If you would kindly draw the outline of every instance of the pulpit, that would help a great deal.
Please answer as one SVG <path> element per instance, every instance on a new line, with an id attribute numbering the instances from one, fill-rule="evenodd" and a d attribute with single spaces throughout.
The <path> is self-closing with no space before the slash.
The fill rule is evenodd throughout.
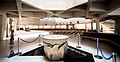
<path id="1" fill-rule="evenodd" d="M 67 53 L 67 49 L 68 43 L 67 42 L 68 36 L 64 35 L 47 35 L 43 37 L 44 49 L 45 54 L 48 59 L 51 60 L 59 60 L 63 59 L 65 54 Z"/>

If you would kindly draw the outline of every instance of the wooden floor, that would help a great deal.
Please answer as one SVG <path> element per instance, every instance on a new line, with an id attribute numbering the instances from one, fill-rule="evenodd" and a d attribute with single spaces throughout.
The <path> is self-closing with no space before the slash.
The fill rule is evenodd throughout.
<path id="1" fill-rule="evenodd" d="M 7 39 L 3 40 L 5 41 L 0 41 L 0 62 L 34 62 L 32 61 L 39 62 L 49 62 L 48 60 L 41 56 L 15 56 L 11 58 L 7 58 L 9 54 L 9 38 Z M 15 37 L 14 51 L 16 54 L 18 50 L 18 46 L 17 41 L 18 37 L 19 37 L 25 40 L 29 41 L 33 40 L 38 37 L 40 33 L 43 33 L 43 31 L 33 31 L 27 32 L 23 31 L 19 31 L 19 33 L 18 31 Z M 94 55 L 96 55 L 96 42 L 94 41 L 86 40 L 82 40 L 80 43 L 81 48 L 80 49 L 84 51 L 86 51 L 93 54 Z M 38 45 L 43 42 L 39 42 L 42 41 L 42 38 L 39 38 L 38 40 L 32 43 L 27 43 L 20 41 L 20 50 L 23 54 L 24 53 L 31 50 L 36 48 L 39 47 Z M 101 47 L 103 50 L 104 55 L 107 57 L 111 56 L 109 55 L 115 50 L 112 48 L 108 45 L 104 43 L 101 43 Z M 67 40 L 69 45 L 75 47 L 79 44 L 76 43 L 78 42 L 78 38 L 70 38 Z M 113 62 L 112 59 L 108 60 L 102 59 L 98 59 L 94 58 L 95 62 Z M 118 55 L 117 58 L 117 62 L 120 62 L 120 58 Z M 99 55 L 101 55 L 100 52 Z M 59 61 L 62 62 L 64 61 Z"/>

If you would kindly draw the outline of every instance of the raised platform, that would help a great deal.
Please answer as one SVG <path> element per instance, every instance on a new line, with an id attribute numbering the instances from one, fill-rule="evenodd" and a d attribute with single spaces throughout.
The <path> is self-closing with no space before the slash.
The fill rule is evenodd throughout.
<path id="1" fill-rule="evenodd" d="M 93 55 L 90 53 L 77 49 L 71 46 L 68 46 L 67 53 L 66 55 L 65 53 L 64 59 L 61 59 L 61 61 L 68 62 L 95 62 L 93 58 Z M 26 53 L 25 53 L 20 56 L 42 56 L 46 57 L 45 54 L 44 53 L 43 46 L 40 47 Z M 46 58 L 46 59 L 47 59 L 48 58 Z"/>

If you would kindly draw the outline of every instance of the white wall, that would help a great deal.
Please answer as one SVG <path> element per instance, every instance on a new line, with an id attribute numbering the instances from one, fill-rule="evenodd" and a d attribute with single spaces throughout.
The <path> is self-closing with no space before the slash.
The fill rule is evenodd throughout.
<path id="1" fill-rule="evenodd" d="M 39 25 L 40 20 L 39 19 L 27 18 L 22 18 L 20 22 L 19 20 L 19 24 L 22 25 Z"/>
<path id="2" fill-rule="evenodd" d="M 100 25 L 104 26 L 103 27 L 103 32 L 106 33 L 114 33 L 114 30 L 115 25 L 113 24 L 109 24 L 105 23 Z M 112 27 L 113 29 L 111 29 Z"/>

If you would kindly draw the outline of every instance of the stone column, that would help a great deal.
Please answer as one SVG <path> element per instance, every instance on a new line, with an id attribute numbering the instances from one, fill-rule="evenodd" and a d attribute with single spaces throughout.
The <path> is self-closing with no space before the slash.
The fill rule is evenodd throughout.
<path id="1" fill-rule="evenodd" d="M 38 28 L 39 30 L 39 26 L 38 24 Z"/>
<path id="2" fill-rule="evenodd" d="M 85 30 L 87 30 L 87 24 L 85 22 Z"/>
<path id="3" fill-rule="evenodd" d="M 14 19 L 14 35 L 16 35 L 17 27 L 17 21 L 18 23 L 17 19 Z"/>
<path id="4" fill-rule="evenodd" d="M 56 30 L 56 26 L 55 24 L 55 28 Z"/>
<path id="5" fill-rule="evenodd" d="M 38 30 L 40 25 L 40 20 L 38 23 Z"/>
<path id="6" fill-rule="evenodd" d="M 51 28 L 52 30 L 52 26 L 51 24 Z"/>
<path id="7" fill-rule="evenodd" d="M 91 30 L 93 30 L 93 22 L 91 22 Z"/>
<path id="8" fill-rule="evenodd" d="M 2 40 L 2 15 L 0 15 L 0 40 Z"/>
<path id="9" fill-rule="evenodd" d="M 21 17 L 19 17 L 17 21 L 17 26 L 18 30 L 20 30 L 20 26 L 18 25 L 20 25 Z"/>
<path id="10" fill-rule="evenodd" d="M 116 34 L 120 34 L 120 18 L 118 19 L 116 19 L 115 22 L 115 32 Z"/>
<path id="11" fill-rule="evenodd" d="M 99 24 L 100 20 L 98 19 L 95 20 L 96 24 L 96 29 L 99 34 L 100 31 L 100 22 Z"/>
<path id="12" fill-rule="evenodd" d="M 7 20 L 7 17 L 5 12 L 1 12 L 0 15 L 1 13 L 0 18 L 0 40 L 4 40 L 2 39 L 7 36 L 4 34 L 7 32 L 5 31 L 7 27 L 7 22 L 6 24 Z"/>

